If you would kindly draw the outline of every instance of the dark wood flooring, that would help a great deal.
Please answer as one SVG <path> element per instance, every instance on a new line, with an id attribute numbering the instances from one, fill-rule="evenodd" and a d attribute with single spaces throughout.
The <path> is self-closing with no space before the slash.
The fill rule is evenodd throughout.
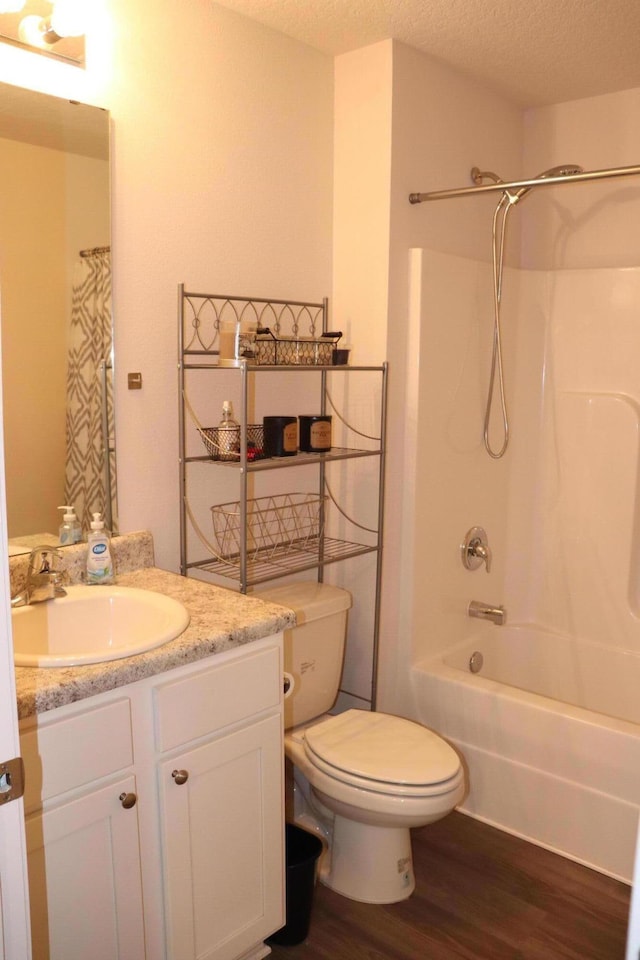
<path id="1" fill-rule="evenodd" d="M 628 886 L 456 812 L 439 822 L 412 832 L 417 887 L 412 897 L 401 903 L 381 906 L 358 903 L 339 896 L 320 884 L 316 886 L 309 937 L 297 946 L 272 945 L 273 960 L 475 960 L 624 960 L 630 893 Z"/>

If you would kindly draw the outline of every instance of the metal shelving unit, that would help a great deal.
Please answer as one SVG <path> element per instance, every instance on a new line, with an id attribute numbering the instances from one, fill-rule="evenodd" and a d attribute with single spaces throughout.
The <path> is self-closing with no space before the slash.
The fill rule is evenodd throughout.
<path id="1" fill-rule="evenodd" d="M 323 580 L 326 565 L 371 553 L 376 553 L 374 666 L 377 654 L 381 576 L 387 391 L 387 366 L 261 365 L 242 359 L 237 368 L 222 367 L 218 364 L 220 323 L 227 318 L 256 320 L 276 333 L 287 326 L 287 334 L 315 337 L 327 332 L 328 300 L 318 303 L 272 300 L 188 292 L 181 283 L 178 292 L 179 456 L 180 540 L 180 565 L 182 576 L 197 570 L 232 580 L 244 594 L 253 586 L 302 571 L 315 570 L 319 581 Z M 252 460 L 248 455 L 248 417 L 250 385 L 253 377 L 285 377 L 293 372 L 317 378 L 321 414 L 327 413 L 327 386 L 329 378 L 365 374 L 379 376 L 380 402 L 379 436 L 367 439 L 374 444 L 369 450 L 355 447 L 333 447 L 325 453 L 299 453 L 295 456 Z M 261 548 L 259 537 L 251 525 L 255 518 L 252 508 L 255 504 L 248 496 L 249 478 L 267 471 L 290 470 L 314 464 L 318 470 L 318 508 L 317 529 L 304 531 L 304 535 L 291 535 L 281 544 L 269 542 L 268 548 Z M 223 371 L 239 378 L 240 407 L 238 414 L 240 438 L 237 462 L 217 460 L 206 454 L 187 454 L 187 433 L 191 411 L 187 396 L 187 377 L 195 370 L 208 371 L 214 376 Z M 372 543 L 336 539 L 325 535 L 326 468 L 330 462 L 366 459 L 378 459 L 378 497 L 376 530 L 367 529 Z M 189 508 L 188 489 L 193 484 L 207 484 L 209 471 L 236 471 L 238 479 L 237 526 L 237 548 L 223 552 L 212 548 L 211 555 L 203 559 L 189 559 L 189 533 L 196 524 Z M 273 528 L 272 514 L 268 513 L 263 527 Z M 360 526 L 337 506 L 338 510 L 356 528 Z M 348 431 L 355 430 L 340 416 Z"/>

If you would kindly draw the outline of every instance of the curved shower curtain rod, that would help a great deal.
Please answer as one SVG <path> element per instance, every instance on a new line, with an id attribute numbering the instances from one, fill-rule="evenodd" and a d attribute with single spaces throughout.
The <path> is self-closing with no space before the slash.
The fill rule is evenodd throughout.
<path id="1" fill-rule="evenodd" d="M 501 182 L 454 189 L 423 193 L 410 193 L 408 202 L 415 204 L 434 200 L 455 198 L 473 194 L 498 191 L 502 192 L 525 187 L 537 187 L 610 178 L 640 175 L 640 165 L 597 170 L 545 178 L 538 178 L 508 182 Z"/>

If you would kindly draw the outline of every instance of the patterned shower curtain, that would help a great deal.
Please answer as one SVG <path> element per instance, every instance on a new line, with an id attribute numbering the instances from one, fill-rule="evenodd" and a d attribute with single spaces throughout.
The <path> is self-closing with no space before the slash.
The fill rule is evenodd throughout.
<path id="1" fill-rule="evenodd" d="M 73 506 L 85 532 L 89 529 L 92 513 L 99 512 L 116 526 L 115 454 L 112 371 L 111 253 L 103 249 L 79 260 L 74 269 L 67 374 L 66 441 L 67 445 L 64 502 Z M 107 436 L 103 428 L 103 403 L 107 406 Z"/>

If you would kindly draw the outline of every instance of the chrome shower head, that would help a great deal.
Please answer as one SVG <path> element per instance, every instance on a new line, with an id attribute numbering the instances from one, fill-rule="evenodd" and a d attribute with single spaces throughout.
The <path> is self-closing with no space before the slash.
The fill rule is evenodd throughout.
<path id="1" fill-rule="evenodd" d="M 563 177 L 578 174 L 583 172 L 583 168 L 576 164 L 563 164 L 551 168 L 538 175 L 535 179 L 546 179 L 550 177 Z M 533 187 L 523 187 L 514 192 L 509 192 L 509 196 L 511 203 L 516 203 L 530 191 Z"/>

